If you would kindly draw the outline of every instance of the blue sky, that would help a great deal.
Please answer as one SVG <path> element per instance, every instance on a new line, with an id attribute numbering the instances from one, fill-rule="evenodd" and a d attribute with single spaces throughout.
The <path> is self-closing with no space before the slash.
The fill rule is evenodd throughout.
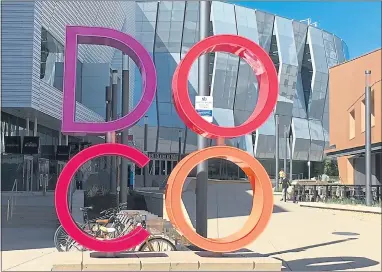
<path id="1" fill-rule="evenodd" d="M 359 56 L 381 47 L 381 2 L 377 1 L 371 2 L 339 1 L 315 2 L 317 1 L 305 2 L 276 2 L 270 1 L 266 2 L 248 1 L 231 1 L 230 2 L 244 6 L 265 11 L 295 20 L 301 20 L 309 18 L 318 23 L 318 27 L 334 34 L 343 39 L 348 46 L 350 58 Z"/>

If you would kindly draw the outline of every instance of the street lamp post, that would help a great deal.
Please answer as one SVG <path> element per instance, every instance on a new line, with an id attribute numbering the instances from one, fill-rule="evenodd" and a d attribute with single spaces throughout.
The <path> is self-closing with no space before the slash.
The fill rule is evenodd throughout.
<path id="1" fill-rule="evenodd" d="M 275 190 L 278 191 L 279 187 L 279 117 L 276 113 L 275 118 L 275 141 L 276 139 L 275 146 L 275 185 Z"/>
<path id="2" fill-rule="evenodd" d="M 284 150 L 285 154 L 284 159 L 284 172 L 286 176 L 287 173 L 287 163 L 288 147 L 288 134 L 286 126 L 285 128 L 284 134 L 285 142 L 285 146 Z"/>
<path id="3" fill-rule="evenodd" d="M 292 136 L 291 136 L 288 143 L 289 149 L 290 158 L 289 159 L 289 170 L 290 176 L 289 178 L 292 182 L 293 178 L 293 152 L 292 143 L 293 139 L 292 141 Z"/>
<path id="4" fill-rule="evenodd" d="M 144 152 L 147 153 L 147 146 L 148 138 L 147 140 L 148 134 L 148 117 L 147 114 L 144 118 Z M 146 186 L 147 179 L 148 169 L 149 166 L 147 164 L 144 168 L 143 175 L 143 187 L 147 187 Z"/>
<path id="5" fill-rule="evenodd" d="M 371 92 L 370 79 L 371 71 L 368 69 L 365 73 L 365 159 L 366 189 L 365 187 L 366 193 L 366 205 L 371 206 L 372 199 L 371 184 L 372 175 L 371 170 L 371 96 Z"/>
<path id="6" fill-rule="evenodd" d="M 178 163 L 181 159 L 181 146 L 182 134 L 182 130 L 179 130 L 178 133 Z"/>
<path id="7" fill-rule="evenodd" d="M 197 165 L 196 184 L 196 232 L 203 237 L 207 237 L 207 207 L 208 185 L 208 162 L 205 161 Z M 198 85 L 198 96 L 209 96 L 209 55 L 207 53 L 199 57 L 198 68 L 198 76 L 199 80 Z M 201 41 L 209 36 L 210 17 L 211 5 L 210 1 L 201 1 L 200 4 L 199 31 L 199 37 Z M 207 147 L 207 139 L 198 134 L 197 143 L 198 150 L 201 150 Z"/>
<path id="8" fill-rule="evenodd" d="M 112 120 L 116 120 L 117 118 L 118 95 L 118 70 L 113 70 L 112 73 L 112 99 L 111 112 L 112 112 L 111 116 Z M 119 194 L 117 186 L 117 158 L 116 156 L 112 156 L 111 161 L 111 193 L 113 193 L 117 195 L 117 199 L 119 202 Z M 115 143 L 116 141 L 116 132 L 112 132 L 111 135 L 112 142 Z"/>
<path id="9" fill-rule="evenodd" d="M 129 71 L 128 66 L 129 68 L 129 62 L 128 55 L 122 53 L 122 116 L 128 115 L 129 111 Z M 127 203 L 129 171 L 128 161 L 122 157 L 121 160 L 120 184 L 121 191 L 120 194 L 121 203 Z M 128 129 L 122 130 L 121 139 L 122 144 L 128 145 Z"/>

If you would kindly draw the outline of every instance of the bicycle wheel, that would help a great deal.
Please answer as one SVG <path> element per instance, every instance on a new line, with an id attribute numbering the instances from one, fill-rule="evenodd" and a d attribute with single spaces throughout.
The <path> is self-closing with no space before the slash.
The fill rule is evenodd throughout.
<path id="1" fill-rule="evenodd" d="M 61 225 L 60 225 L 55 232 L 54 237 L 54 244 L 56 248 L 59 252 L 64 252 L 66 248 L 67 240 L 69 236 L 68 235 Z"/>
<path id="2" fill-rule="evenodd" d="M 172 242 L 167 239 L 160 237 L 153 237 L 155 238 L 150 238 L 140 246 L 139 251 L 152 251 L 156 252 L 171 251 L 176 251 L 176 247 L 175 246 Z"/>
<path id="3" fill-rule="evenodd" d="M 85 249 L 82 245 L 79 244 L 75 241 L 71 239 L 72 240 L 68 242 L 65 250 L 66 252 L 81 251 L 86 251 L 86 247 Z"/>

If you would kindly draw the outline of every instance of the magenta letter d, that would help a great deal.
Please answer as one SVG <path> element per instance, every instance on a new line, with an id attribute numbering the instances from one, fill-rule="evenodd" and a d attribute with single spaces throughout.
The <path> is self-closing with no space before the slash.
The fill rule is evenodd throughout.
<path id="1" fill-rule="evenodd" d="M 67 26 L 66 31 L 66 47 L 65 52 L 64 75 L 63 108 L 62 133 L 82 133 L 101 134 L 120 130 L 131 127 L 145 115 L 154 99 L 156 88 L 156 73 L 154 64 L 149 54 L 141 44 L 131 36 L 116 30 L 106 28 L 96 27 Z M 141 72 L 142 80 L 142 96 L 137 106 L 127 115 L 119 119 L 108 122 L 97 123 L 85 122 L 75 122 L 75 95 L 76 77 L 77 47 L 78 44 L 89 44 L 110 46 L 120 50 L 131 58 L 136 64 Z"/>

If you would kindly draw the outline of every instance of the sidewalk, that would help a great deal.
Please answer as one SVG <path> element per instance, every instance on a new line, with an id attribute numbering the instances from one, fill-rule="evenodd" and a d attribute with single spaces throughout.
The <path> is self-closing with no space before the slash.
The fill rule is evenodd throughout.
<path id="1" fill-rule="evenodd" d="M 359 212 L 368 213 L 381 214 L 382 212 L 382 208 L 380 207 L 370 207 L 362 205 L 353 205 L 335 204 L 331 203 L 311 202 L 300 202 L 299 206 L 304 207 L 314 208 L 325 209 L 331 209 L 335 210 L 348 211 Z"/>
<path id="2" fill-rule="evenodd" d="M 28 271 L 32 270 L 35 271 L 49 271 L 52 267 L 46 262 L 53 258 L 49 257 L 56 251 L 53 241 L 53 237 L 55 229 L 49 228 L 2 228 L 1 237 L 2 254 L 1 261 L 1 267 L 3 271 L 9 270 Z"/>
<path id="3" fill-rule="evenodd" d="M 275 210 L 268 226 L 264 233 L 252 244 L 242 251 L 258 257 L 273 257 L 282 261 L 284 270 L 301 271 L 339 271 L 343 270 L 354 271 L 381 271 L 381 216 L 377 214 L 369 214 L 309 208 L 304 208 L 290 202 L 281 202 L 279 196 L 275 196 Z M 53 247 L 53 233 L 48 234 L 45 230 L 29 230 L 15 229 L 11 230 L 3 229 L 2 236 L 2 267 L 3 271 L 48 271 L 52 268 L 53 262 L 60 262 L 54 257 L 61 256 Z M 241 214 L 240 215 L 208 220 L 217 228 L 209 230 L 209 236 L 222 237 L 232 233 L 242 226 L 248 217 Z M 234 205 L 231 201 L 225 205 Z M 242 208 L 248 210 L 249 207 L 235 207 Z"/>

